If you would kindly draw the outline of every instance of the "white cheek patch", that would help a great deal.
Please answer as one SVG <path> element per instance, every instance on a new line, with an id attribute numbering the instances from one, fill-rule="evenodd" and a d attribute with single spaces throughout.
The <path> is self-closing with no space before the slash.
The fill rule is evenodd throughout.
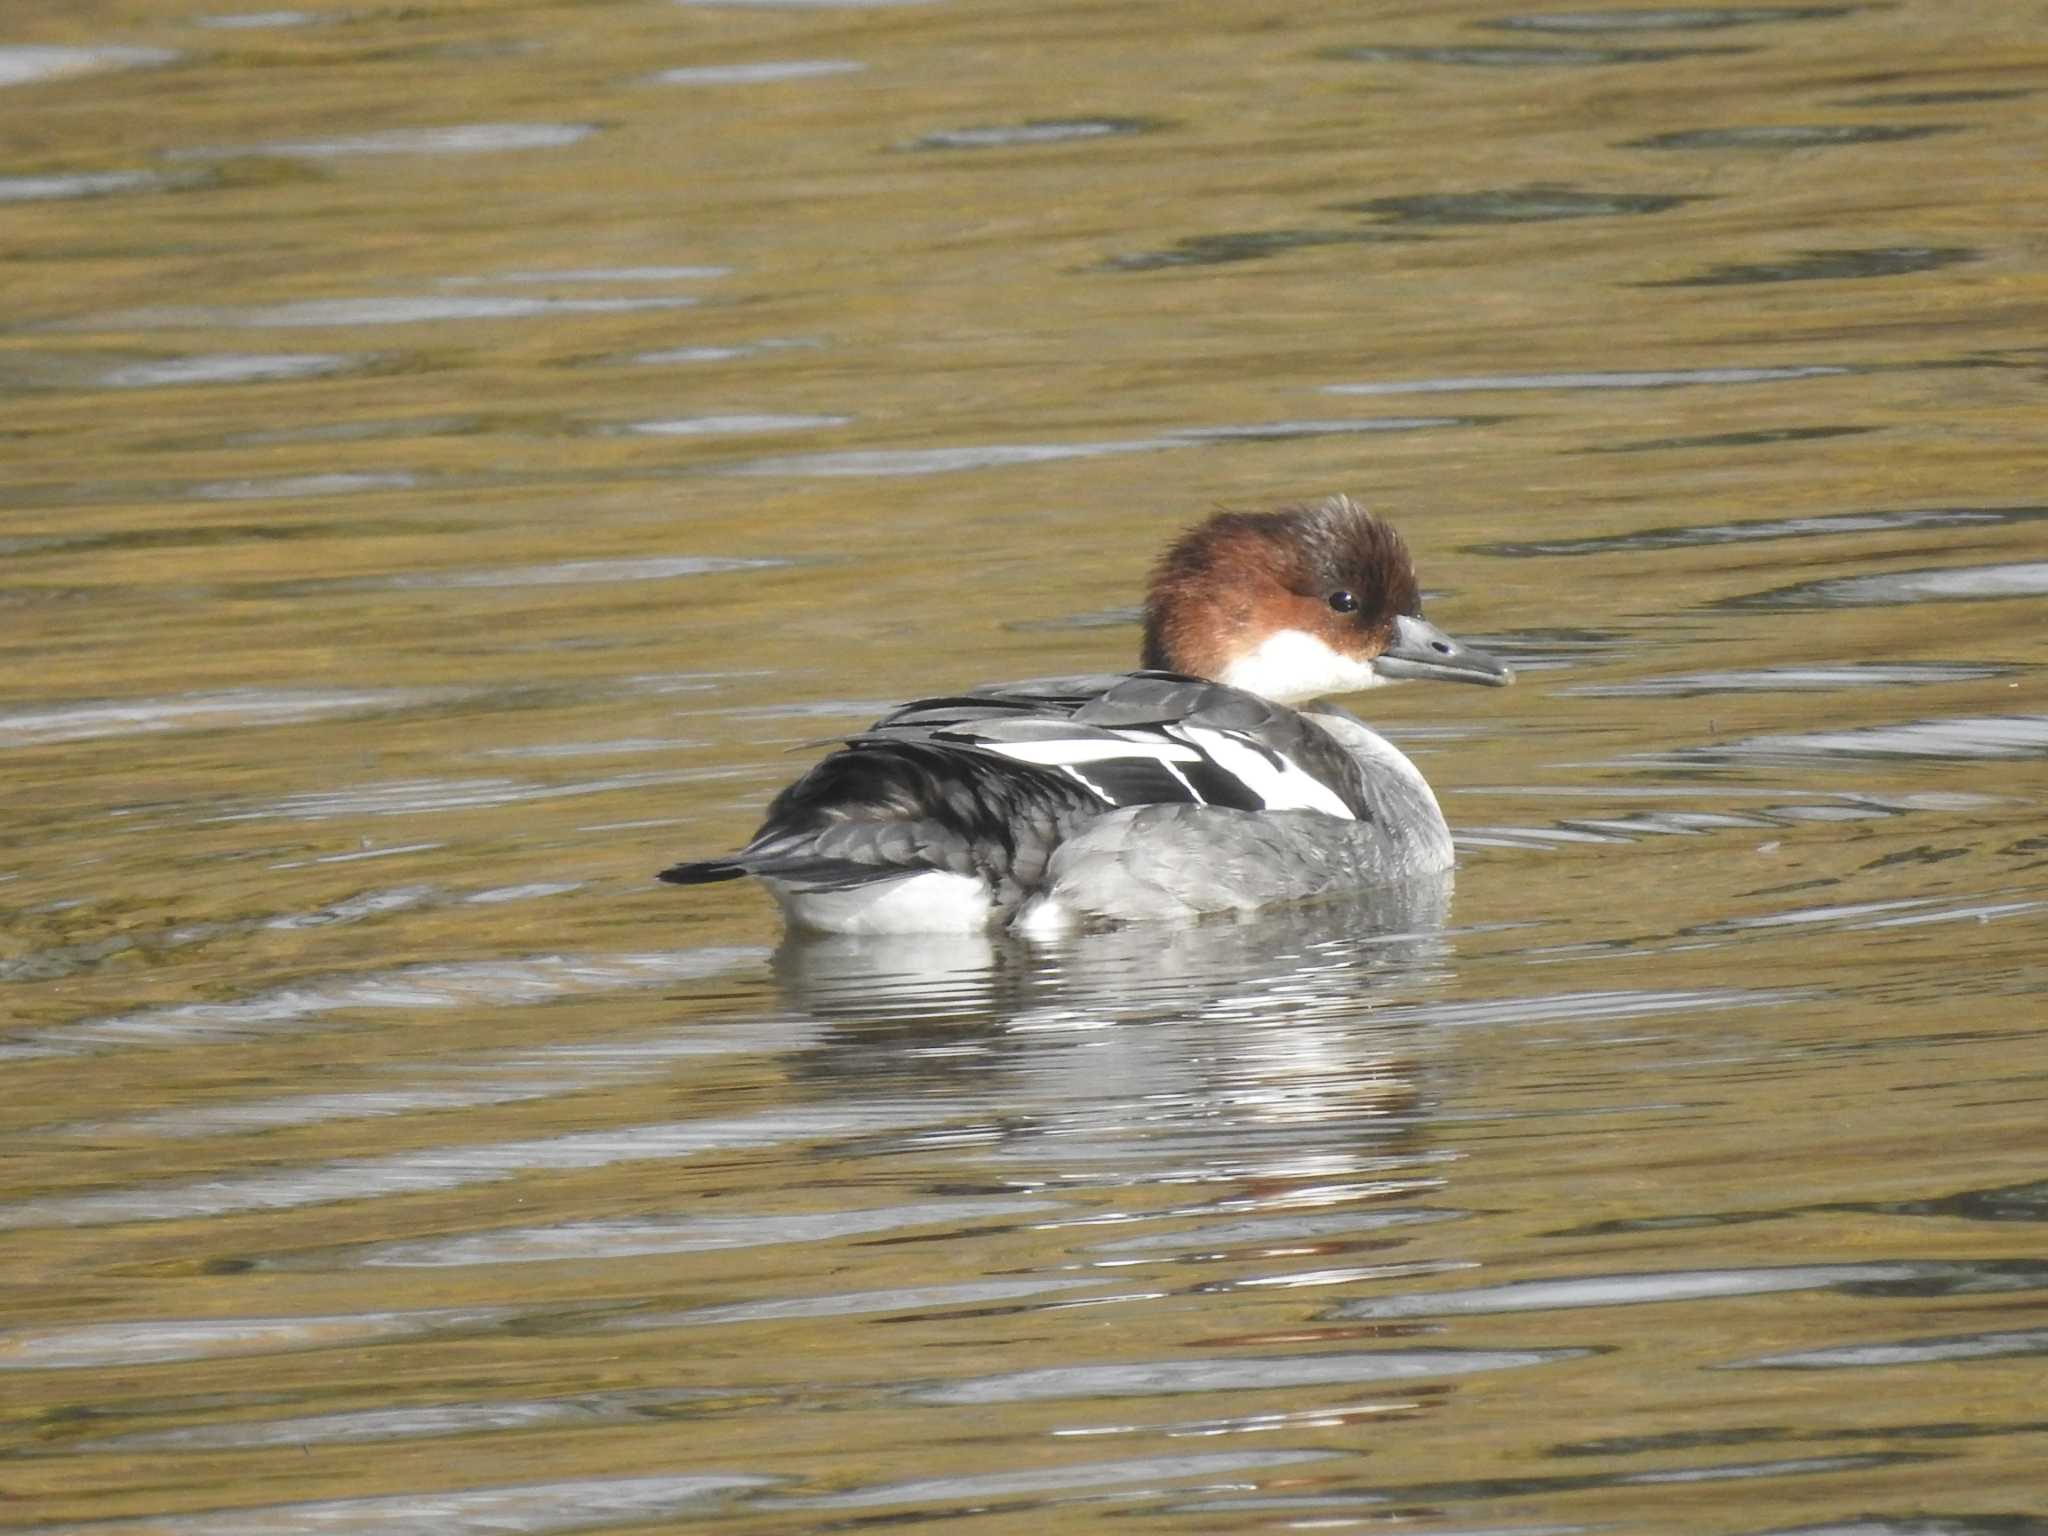
<path id="1" fill-rule="evenodd" d="M 1200 749 L 1210 760 L 1235 777 L 1262 800 L 1268 810 L 1314 810 L 1347 820 L 1357 819 L 1350 808 L 1334 790 L 1284 757 L 1276 758 L 1230 734 L 1206 729 L 1175 727 L 1172 733 Z"/>
<path id="2" fill-rule="evenodd" d="M 1350 693 L 1384 684 L 1387 680 L 1373 671 L 1369 660 L 1343 655 L 1317 636 L 1291 628 L 1273 633 L 1251 652 L 1232 661 L 1217 680 L 1278 702 L 1292 704 L 1326 696 Z"/>

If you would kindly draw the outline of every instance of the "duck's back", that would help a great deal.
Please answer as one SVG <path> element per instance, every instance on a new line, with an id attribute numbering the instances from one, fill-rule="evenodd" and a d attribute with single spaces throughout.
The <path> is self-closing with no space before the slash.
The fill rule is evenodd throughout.
<path id="1" fill-rule="evenodd" d="M 764 879 L 797 923 L 837 931 L 983 927 L 1020 918 L 1036 926 L 1101 918 L 1150 918 L 1254 907 L 1449 864 L 1449 837 L 1425 781 L 1392 746 L 1340 710 L 1300 712 L 1238 689 L 1166 672 L 1031 680 L 910 703 L 879 720 L 778 795 L 753 841 L 732 858 L 677 866 L 664 877 L 684 884 L 754 873 Z"/>

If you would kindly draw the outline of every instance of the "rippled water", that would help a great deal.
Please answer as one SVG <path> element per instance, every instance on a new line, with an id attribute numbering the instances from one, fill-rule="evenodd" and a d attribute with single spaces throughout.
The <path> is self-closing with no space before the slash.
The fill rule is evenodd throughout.
<path id="1" fill-rule="evenodd" d="M 2035 205 L 2048 66 L 2007 4 L 1632 7 L 1512 14 L 1475 5 L 1144 9 L 816 0 L 232 10 L 25 3 L 0 49 L 8 303 L 0 341 L 0 1125 L 0 1491 L 11 1530 L 137 1533 L 974 1529 L 1844 1532 L 1996 1536 L 2043 1530 L 2048 1223 L 2043 368 Z M 807 752 L 916 692 L 1125 662 L 1142 571 L 1166 534 L 1199 511 L 1338 491 L 1391 514 L 1418 551 L 1434 617 L 1515 661 L 1515 690 L 1388 690 L 1369 704 L 1439 785 L 1463 851 L 1449 910 L 1361 901 L 1170 933 L 788 944 L 758 892 L 659 888 L 653 869 L 733 845 Z"/>

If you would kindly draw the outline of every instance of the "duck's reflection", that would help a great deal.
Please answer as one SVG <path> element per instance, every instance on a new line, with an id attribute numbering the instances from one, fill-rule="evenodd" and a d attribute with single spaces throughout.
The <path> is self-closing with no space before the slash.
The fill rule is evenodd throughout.
<path id="1" fill-rule="evenodd" d="M 862 1092 L 965 1094 L 1001 1106 L 1004 1148 L 1019 1153 L 1056 1136 L 1062 1163 L 1130 1161 L 1129 1176 L 1155 1178 L 1161 1161 L 1187 1163 L 1211 1177 L 1357 1170 L 1363 1115 L 1377 1145 L 1414 1123 L 1413 1028 L 1380 1022 L 1378 1009 L 1435 993 L 1447 972 L 1449 877 L 1435 876 L 1338 902 L 1270 909 L 1243 919 L 1179 927 L 1135 925 L 1042 945 L 1000 935 L 932 938 L 789 938 L 774 963 L 789 1006 L 829 1025 L 825 1039 L 787 1064 L 799 1080 Z"/>
<path id="2" fill-rule="evenodd" d="M 1242 917 L 1182 925 L 1138 924 L 1029 942 L 1006 933 L 860 936 L 789 933 L 774 956 L 774 971 L 790 1007 L 822 1019 L 905 1024 L 996 1022 L 1027 1026 L 1039 1013 L 1085 1009 L 1103 1018 L 1198 1010 L 1277 987 L 1279 1000 L 1337 1002 L 1366 976 L 1409 975 L 1433 965 L 1442 956 L 1451 889 L 1449 874 L 1425 876 L 1340 899 L 1263 909 Z"/>

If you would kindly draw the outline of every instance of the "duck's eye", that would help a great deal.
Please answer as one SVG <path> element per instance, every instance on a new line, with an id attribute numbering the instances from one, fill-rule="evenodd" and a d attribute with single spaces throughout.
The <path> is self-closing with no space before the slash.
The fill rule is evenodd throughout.
<path id="1" fill-rule="evenodd" d="M 1330 594 L 1328 600 L 1329 606 L 1338 613 L 1348 614 L 1358 611 L 1359 603 L 1355 595 L 1348 589 L 1340 589 Z"/>

